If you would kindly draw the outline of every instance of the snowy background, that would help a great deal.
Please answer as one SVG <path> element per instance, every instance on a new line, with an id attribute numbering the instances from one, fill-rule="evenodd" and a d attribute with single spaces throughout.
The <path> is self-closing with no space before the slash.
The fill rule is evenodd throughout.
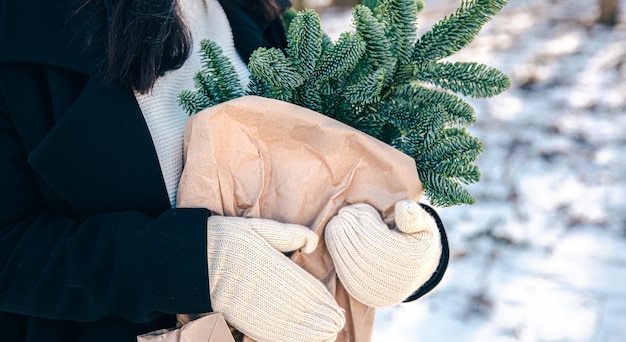
<path id="1" fill-rule="evenodd" d="M 513 85 L 506 93 L 487 100 L 468 100 L 477 109 L 478 121 L 470 131 L 484 142 L 484 151 L 478 162 L 483 174 L 481 181 L 469 188 L 479 201 L 476 205 L 438 209 L 447 228 L 452 256 L 448 270 L 441 284 L 432 293 L 417 301 L 378 311 L 374 337 L 375 342 L 452 341 L 567 341 L 626 342 L 626 17 L 615 28 L 608 28 L 594 24 L 597 13 L 596 0 L 510 0 L 503 12 L 486 25 L 477 39 L 455 56 L 454 60 L 476 61 L 499 68 L 511 77 Z M 419 17 L 420 33 L 457 8 L 460 0 L 426 0 L 426 6 Z M 333 39 L 350 27 L 350 9 L 320 8 L 323 28 Z M 626 13 L 626 0 L 620 0 L 622 10 Z"/>

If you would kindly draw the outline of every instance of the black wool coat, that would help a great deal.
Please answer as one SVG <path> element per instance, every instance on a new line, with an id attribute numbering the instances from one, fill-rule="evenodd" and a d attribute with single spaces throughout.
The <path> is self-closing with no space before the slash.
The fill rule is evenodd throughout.
<path id="1" fill-rule="evenodd" d="M 204 209 L 172 209 L 149 132 L 132 90 L 118 84 L 104 85 L 98 75 L 97 66 L 103 51 L 82 52 L 73 15 L 79 0 L 0 0 L 0 341 L 109 341 L 134 341 L 138 334 L 174 325 L 174 313 L 210 312 L 206 252 L 206 222 L 209 212 Z M 232 26 L 237 49 L 246 62 L 250 53 L 259 46 L 284 47 L 284 29 L 279 21 L 268 22 L 257 12 L 244 10 L 240 5 L 229 5 L 225 11 Z"/>

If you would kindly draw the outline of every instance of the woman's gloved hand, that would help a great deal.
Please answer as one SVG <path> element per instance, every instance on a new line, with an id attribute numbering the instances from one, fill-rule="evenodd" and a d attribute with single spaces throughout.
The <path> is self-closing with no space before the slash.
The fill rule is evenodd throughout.
<path id="1" fill-rule="evenodd" d="M 317 235 L 306 227 L 292 224 L 285 224 L 270 220 L 250 218 L 210 216 L 207 223 L 208 231 L 208 264 L 210 295 L 213 309 L 222 313 L 229 324 L 248 336 L 260 342 L 267 341 L 277 342 L 286 341 L 334 341 L 345 322 L 345 314 L 322 283 L 281 253 L 295 250 L 301 248 L 304 253 L 310 253 L 316 248 L 318 241 Z"/>
<path id="2" fill-rule="evenodd" d="M 395 218 L 397 230 L 391 230 L 383 221 L 379 213 L 369 204 L 356 204 L 342 208 L 337 215 L 330 220 L 325 229 L 325 241 L 336 268 L 337 274 L 343 285 L 353 298 L 369 306 L 380 307 L 398 304 L 408 297 L 429 279 L 437 269 L 442 251 L 440 235 L 436 222 L 419 204 L 413 201 L 400 201 L 395 204 Z"/>

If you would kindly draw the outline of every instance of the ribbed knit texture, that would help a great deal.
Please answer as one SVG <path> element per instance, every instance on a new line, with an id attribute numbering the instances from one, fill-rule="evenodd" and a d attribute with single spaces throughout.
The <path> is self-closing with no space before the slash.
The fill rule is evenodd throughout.
<path id="1" fill-rule="evenodd" d="M 304 253 L 312 252 L 316 247 L 318 240 L 317 235 L 307 227 L 268 220 L 249 218 L 212 216 L 208 220 L 208 252 L 209 284 L 212 307 L 223 314 L 227 322 L 248 336 L 259 342 L 311 342 L 334 341 L 345 323 L 345 313 L 338 305 L 333 297 L 323 284 L 281 253 L 295 250 L 301 248 Z"/>
<path id="2" fill-rule="evenodd" d="M 217 0 L 185 0 L 180 2 L 185 21 L 191 31 L 193 39 L 193 50 L 181 68 L 169 72 L 157 80 L 151 92 L 146 94 L 135 93 L 136 98 L 143 113 L 154 143 L 172 207 L 175 206 L 177 189 L 183 165 L 183 138 L 185 122 L 188 116 L 179 106 L 177 102 L 177 97 L 180 91 L 187 89 L 194 90 L 193 75 L 201 69 L 199 50 L 199 44 L 202 39 L 210 39 L 214 41 L 222 48 L 224 53 L 233 64 L 243 85 L 247 85 L 249 74 L 247 68 L 238 54 L 234 46 L 233 37 L 227 17 Z"/>
<path id="3" fill-rule="evenodd" d="M 325 229 L 325 242 L 332 258 L 339 278 L 346 289 L 356 300 L 373 307 L 383 307 L 400 303 L 427 281 L 436 270 L 441 254 L 440 234 L 435 221 L 418 203 L 411 201 L 401 201 L 395 204 L 395 217 L 397 230 L 391 230 L 383 221 L 379 213 L 369 204 L 357 204 L 343 208 L 330 220 Z"/>

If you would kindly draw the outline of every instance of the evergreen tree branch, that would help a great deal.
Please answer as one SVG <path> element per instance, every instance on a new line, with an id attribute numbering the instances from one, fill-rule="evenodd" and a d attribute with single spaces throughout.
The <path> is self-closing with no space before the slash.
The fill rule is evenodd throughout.
<path id="1" fill-rule="evenodd" d="M 421 164 L 430 168 L 434 168 L 442 161 L 456 158 L 459 160 L 464 160 L 471 161 L 475 160 L 482 151 L 482 145 L 479 140 L 462 131 L 464 134 L 457 134 L 453 136 L 442 137 L 436 145 L 432 146 L 417 157 L 420 161 Z"/>
<path id="2" fill-rule="evenodd" d="M 425 195 L 429 197 L 431 204 L 435 206 L 448 206 L 462 204 L 475 204 L 476 200 L 471 194 L 457 183 L 434 172 L 427 170 L 418 170 L 419 175 L 425 189 Z"/>
<path id="3" fill-rule="evenodd" d="M 222 50 L 215 42 L 205 39 L 200 41 L 200 47 L 201 61 L 204 67 L 203 72 L 205 79 L 202 83 L 214 83 L 215 91 L 219 102 L 225 101 L 239 97 L 243 95 L 243 89 L 240 83 L 235 69 L 231 62 L 224 55 Z"/>
<path id="4" fill-rule="evenodd" d="M 288 45 L 287 52 L 289 63 L 300 76 L 305 80 L 309 78 L 313 73 L 322 51 L 322 33 L 319 15 L 313 9 L 305 9 L 297 14 L 295 18 L 291 21 L 287 35 L 287 41 Z"/>
<path id="5" fill-rule="evenodd" d="M 383 140 L 382 136 L 381 136 L 383 128 L 385 124 L 384 120 L 374 113 L 370 113 L 363 115 L 358 115 L 352 116 L 352 120 L 348 121 L 347 124 L 357 129 L 362 132 L 374 137 L 378 138 L 379 140 Z"/>
<path id="6" fill-rule="evenodd" d="M 472 124 L 476 121 L 475 111 L 471 105 L 457 96 L 446 92 L 428 88 L 424 86 L 413 84 L 402 87 L 396 90 L 394 97 L 404 99 L 413 107 L 415 112 L 425 111 L 429 111 L 431 106 L 441 105 L 446 114 L 446 124 L 455 126 L 466 127 Z"/>
<path id="7" fill-rule="evenodd" d="M 401 129 L 402 135 L 393 141 L 392 145 L 406 154 L 413 157 L 417 163 L 425 164 L 426 159 L 422 156 L 442 139 L 445 129 L 445 113 L 441 107 L 436 107 L 431 111 L 418 113 L 415 120 L 415 125 L 407 129 Z"/>
<path id="8" fill-rule="evenodd" d="M 322 102 L 320 94 L 318 90 L 312 82 L 306 82 L 301 86 L 294 92 L 293 103 L 312 110 L 318 112 L 322 112 Z"/>
<path id="9" fill-rule="evenodd" d="M 349 102 L 355 105 L 365 104 L 365 105 L 380 101 L 380 94 L 384 86 L 385 76 L 387 72 L 384 68 L 380 68 L 373 73 L 366 76 L 358 83 L 348 86 L 342 96 Z"/>
<path id="10" fill-rule="evenodd" d="M 437 63 L 429 63 L 418 69 L 414 76 L 416 80 L 427 82 L 464 95 L 480 98 L 496 96 L 509 88 L 511 84 L 508 76 L 497 69 L 479 63 L 471 62 L 457 62 L 455 63 L 443 62 Z"/>
<path id="11" fill-rule="evenodd" d="M 434 25 L 430 30 L 420 37 L 413 47 L 411 59 L 414 63 L 420 64 L 429 61 L 437 61 L 443 58 L 448 57 L 455 53 L 473 41 L 482 28 L 491 18 L 499 13 L 506 4 L 508 0 L 463 0 L 461 5 L 454 14 L 449 15 Z"/>
<path id="12" fill-rule="evenodd" d="M 416 25 L 418 10 L 418 4 L 416 0 L 385 0 L 381 6 L 381 19 L 387 36 L 391 44 L 391 55 L 398 60 L 396 64 L 400 65 L 408 63 L 411 56 L 411 48 L 415 43 L 417 34 L 416 29 Z"/>
<path id="13" fill-rule="evenodd" d="M 447 176 L 457 183 L 470 184 L 478 182 L 480 178 L 480 172 L 478 166 L 462 160 L 456 158 L 452 158 L 447 160 L 442 161 L 431 170 L 433 172 L 440 173 L 445 176 Z"/>
<path id="14" fill-rule="evenodd" d="M 365 44 L 359 36 L 350 32 L 344 32 L 339 37 L 336 43 L 328 48 L 323 58 L 319 63 L 314 75 L 316 82 L 325 82 L 332 78 L 338 78 L 352 71 L 356 66 L 358 62 L 362 57 L 365 51 Z"/>
<path id="15" fill-rule="evenodd" d="M 178 104 L 188 115 L 192 115 L 200 111 L 210 107 L 216 104 L 207 97 L 195 91 L 183 90 L 178 96 Z"/>
<path id="16" fill-rule="evenodd" d="M 385 34 L 385 29 L 381 23 L 374 17 L 372 11 L 367 7 L 358 4 L 353 11 L 353 24 L 356 29 L 356 33 L 362 38 L 365 45 L 365 50 L 364 61 L 371 66 L 374 70 L 382 67 L 387 69 L 391 72 L 395 64 L 391 54 L 390 43 Z"/>
<path id="17" fill-rule="evenodd" d="M 207 98 L 210 102 L 219 103 L 223 102 L 225 99 L 221 95 L 221 91 L 218 86 L 218 83 L 214 81 L 216 77 L 212 74 L 210 70 L 201 70 L 196 73 L 193 80 L 198 93 Z"/>
<path id="18" fill-rule="evenodd" d="M 292 91 L 302 84 L 304 80 L 300 74 L 292 67 L 286 57 L 279 49 L 273 48 L 259 48 L 253 52 L 250 58 L 248 66 L 251 74 L 261 83 L 268 85 L 270 89 L 277 90 L 285 90 Z"/>

